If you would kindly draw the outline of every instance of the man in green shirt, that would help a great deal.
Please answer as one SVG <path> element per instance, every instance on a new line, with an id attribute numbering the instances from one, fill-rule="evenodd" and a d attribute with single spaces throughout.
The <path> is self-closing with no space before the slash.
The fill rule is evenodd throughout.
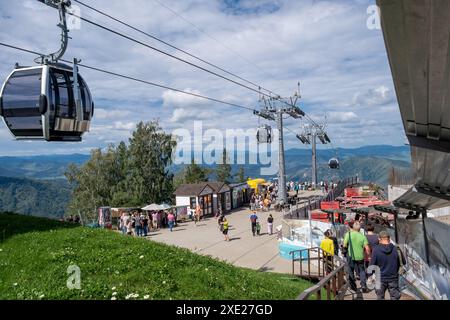
<path id="1" fill-rule="evenodd" d="M 343 245 L 347 250 L 347 256 L 349 279 L 350 288 L 354 291 L 357 291 L 357 288 L 355 280 L 355 272 L 359 274 L 361 286 L 363 292 L 368 292 L 366 281 L 366 272 L 364 264 L 364 250 L 366 250 L 367 255 L 370 260 L 370 249 L 369 245 L 368 240 L 365 235 L 361 234 L 360 231 L 361 227 L 359 222 L 354 222 L 352 229 L 344 236 L 344 241 Z"/>

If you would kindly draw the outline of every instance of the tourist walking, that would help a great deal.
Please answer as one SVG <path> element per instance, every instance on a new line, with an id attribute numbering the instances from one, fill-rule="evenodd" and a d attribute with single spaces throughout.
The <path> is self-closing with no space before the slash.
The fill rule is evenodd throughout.
<path id="1" fill-rule="evenodd" d="M 256 211 L 253 211 L 252 215 L 250 216 L 251 228 L 253 236 L 257 235 L 256 234 L 256 229 L 258 217 L 256 213 Z"/>
<path id="2" fill-rule="evenodd" d="M 141 216 L 142 226 L 142 236 L 147 237 L 148 235 L 148 230 L 149 218 L 147 214 Z"/>
<path id="3" fill-rule="evenodd" d="M 332 238 L 331 239 L 332 235 L 330 230 L 326 230 L 324 234 L 325 238 L 321 241 L 320 247 L 323 251 L 323 261 L 326 267 L 326 269 L 328 273 L 332 272 L 334 263 L 334 257 L 335 253 L 334 242 Z"/>
<path id="4" fill-rule="evenodd" d="M 272 215 L 273 214 L 269 214 L 269 216 L 267 220 L 267 226 L 268 234 L 271 235 L 273 234 L 273 225 L 274 219 Z"/>
<path id="5" fill-rule="evenodd" d="M 224 217 L 222 223 L 222 232 L 224 236 L 226 242 L 230 241 L 228 234 L 229 228 L 229 224 L 228 220 Z"/>
<path id="6" fill-rule="evenodd" d="M 195 211 L 195 224 L 197 227 L 197 223 L 200 222 L 201 216 L 201 210 L 200 205 L 197 205 Z"/>
<path id="7" fill-rule="evenodd" d="M 389 290 L 390 300 L 399 300 L 401 296 L 399 285 L 399 270 L 407 263 L 400 249 L 392 244 L 390 240 L 390 236 L 385 230 L 379 233 L 379 244 L 375 246 L 371 258 L 371 264 L 380 267 L 380 278 L 381 284 L 380 289 L 376 289 L 377 299 L 380 300 L 384 300 L 386 290 Z"/>
<path id="8" fill-rule="evenodd" d="M 173 230 L 173 228 L 175 224 L 175 219 L 176 221 L 175 215 L 171 212 L 170 212 L 167 217 L 168 223 L 169 229 L 170 227 L 170 232 L 174 231 Z"/>
<path id="9" fill-rule="evenodd" d="M 260 236 L 261 226 L 259 221 L 257 221 L 256 224 L 256 232 L 258 236 Z"/>
<path id="10" fill-rule="evenodd" d="M 370 249 L 370 251 L 372 254 L 374 249 L 379 243 L 379 237 L 378 235 L 374 233 L 374 225 L 370 224 L 368 224 L 366 230 L 367 228 L 367 233 L 366 237 L 367 237 Z M 365 254 L 365 264 L 366 270 L 369 265 L 370 259 L 371 258 L 369 255 Z"/>
<path id="11" fill-rule="evenodd" d="M 135 236 L 140 237 L 142 233 L 142 226 L 140 217 L 137 212 L 136 214 L 135 212 L 134 216 L 135 234 Z"/>
<path id="12" fill-rule="evenodd" d="M 153 212 L 151 215 L 152 219 L 152 226 L 154 230 L 157 230 L 159 228 L 158 221 L 158 214 L 157 212 Z"/>
<path id="13" fill-rule="evenodd" d="M 364 250 L 366 250 L 367 254 L 370 255 L 370 248 L 366 236 L 360 233 L 360 226 L 359 222 L 354 222 L 351 230 L 345 234 L 343 246 L 347 252 L 347 265 L 349 277 L 349 281 L 350 287 L 353 291 L 357 291 L 355 276 L 355 271 L 359 276 L 360 280 L 361 288 L 364 293 L 368 292 L 366 281 L 366 272 L 364 266 Z"/>

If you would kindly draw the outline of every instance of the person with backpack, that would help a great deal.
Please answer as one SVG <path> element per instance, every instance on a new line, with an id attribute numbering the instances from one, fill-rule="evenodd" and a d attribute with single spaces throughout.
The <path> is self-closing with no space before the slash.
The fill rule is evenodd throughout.
<path id="1" fill-rule="evenodd" d="M 148 232 L 149 218 L 147 214 L 143 215 L 141 215 L 142 227 L 142 236 L 146 237 L 148 236 Z"/>
<path id="2" fill-rule="evenodd" d="M 134 220 L 135 236 L 140 237 L 142 233 L 142 226 L 140 217 L 137 212 L 134 215 L 133 222 Z"/>
<path id="3" fill-rule="evenodd" d="M 374 249 L 379 243 L 379 236 L 376 234 L 374 232 L 375 229 L 373 224 L 368 224 L 367 227 L 367 233 L 366 237 L 367 237 L 371 253 Z M 367 269 L 369 265 L 371 257 L 366 254 L 365 257 L 365 268 Z"/>
<path id="4" fill-rule="evenodd" d="M 400 248 L 391 243 L 389 233 L 382 231 L 379 235 L 379 244 L 374 249 L 371 259 L 370 265 L 374 265 L 380 267 L 380 277 L 381 285 L 380 289 L 376 289 L 377 299 L 380 300 L 384 300 L 386 290 L 389 290 L 390 300 L 400 300 L 401 294 L 399 287 L 399 275 L 404 272 L 404 265 L 407 263 L 400 249 Z"/>
<path id="5" fill-rule="evenodd" d="M 253 211 L 252 215 L 250 216 L 251 228 L 253 236 L 257 235 L 256 234 L 256 229 L 258 217 L 256 213 L 256 211 Z"/>
<path id="6" fill-rule="evenodd" d="M 356 292 L 357 290 L 355 275 L 355 271 L 359 275 L 362 292 L 366 293 L 370 291 L 367 289 L 366 278 L 366 271 L 364 267 L 364 252 L 365 250 L 369 256 L 370 254 L 370 249 L 367 237 L 360 232 L 360 226 L 359 222 L 354 222 L 352 228 L 345 234 L 343 246 L 347 253 L 347 266 L 349 277 L 349 284 L 351 289 Z"/>

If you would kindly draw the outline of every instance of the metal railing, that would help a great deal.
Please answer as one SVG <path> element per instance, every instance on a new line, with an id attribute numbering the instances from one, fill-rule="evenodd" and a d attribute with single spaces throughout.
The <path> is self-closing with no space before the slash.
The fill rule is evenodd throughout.
<path id="1" fill-rule="evenodd" d="M 316 279 L 320 280 L 317 284 L 306 290 L 298 296 L 297 300 L 306 300 L 315 295 L 317 300 L 322 300 L 322 293 L 325 292 L 326 298 L 328 300 L 339 300 L 343 299 L 348 286 L 345 269 L 346 264 L 344 260 L 339 257 L 335 256 L 329 259 L 321 248 L 315 247 L 317 248 L 311 248 L 292 251 L 290 253 L 292 261 L 292 272 L 295 276 L 295 262 L 299 261 L 299 277 L 310 280 Z M 306 269 L 303 265 L 303 262 L 307 263 Z M 318 261 L 315 265 L 311 263 L 314 261 Z"/>
<path id="2" fill-rule="evenodd" d="M 289 212 L 285 215 L 292 219 L 309 219 L 309 212 L 316 209 L 320 209 L 322 201 L 333 201 L 344 193 L 345 187 L 352 186 L 358 183 L 359 181 L 357 176 L 353 177 L 347 178 L 339 182 L 335 188 L 330 189 L 326 196 L 313 196 L 307 199 L 298 199 L 294 205 L 291 205 Z"/>

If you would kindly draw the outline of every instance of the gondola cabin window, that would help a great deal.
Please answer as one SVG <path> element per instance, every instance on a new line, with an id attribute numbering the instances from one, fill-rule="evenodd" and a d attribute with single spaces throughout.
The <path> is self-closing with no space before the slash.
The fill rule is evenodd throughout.
<path id="1" fill-rule="evenodd" d="M 15 72 L 9 79 L 5 85 L 3 96 L 3 114 L 6 124 L 14 135 L 19 136 L 42 136 L 42 127 L 41 114 L 39 110 L 39 99 L 41 92 L 41 87 L 42 69 L 37 70 L 26 70 Z"/>

